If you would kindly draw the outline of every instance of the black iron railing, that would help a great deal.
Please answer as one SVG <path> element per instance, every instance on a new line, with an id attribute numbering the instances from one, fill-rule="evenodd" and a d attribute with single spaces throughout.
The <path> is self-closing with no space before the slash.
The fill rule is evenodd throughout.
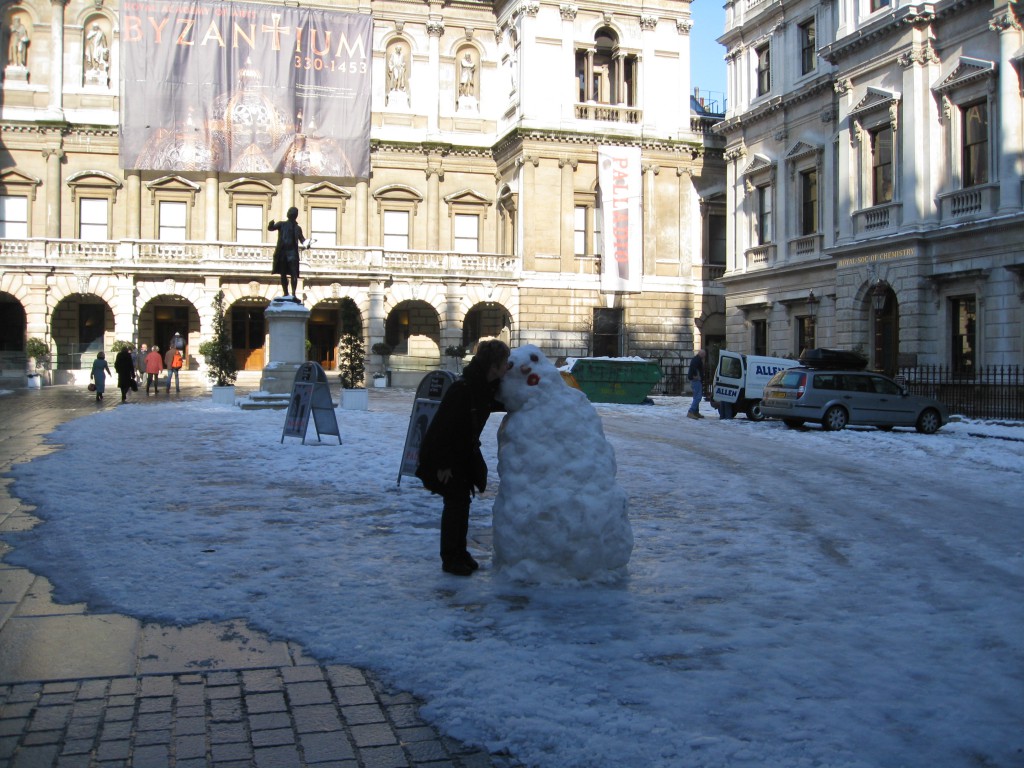
<path id="1" fill-rule="evenodd" d="M 924 366 L 899 368 L 896 379 L 912 393 L 935 398 L 947 406 L 951 414 L 980 419 L 1005 419 L 1024 420 L 1024 367 L 1019 365 L 987 366 L 971 372 L 956 371 L 950 366 Z"/>

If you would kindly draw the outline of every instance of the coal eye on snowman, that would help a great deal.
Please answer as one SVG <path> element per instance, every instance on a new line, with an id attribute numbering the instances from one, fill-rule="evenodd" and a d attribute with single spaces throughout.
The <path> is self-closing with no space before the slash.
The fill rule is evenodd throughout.
<path id="1" fill-rule="evenodd" d="M 532 362 L 538 362 L 539 360 L 539 356 L 535 354 L 530 354 L 530 358 Z"/>

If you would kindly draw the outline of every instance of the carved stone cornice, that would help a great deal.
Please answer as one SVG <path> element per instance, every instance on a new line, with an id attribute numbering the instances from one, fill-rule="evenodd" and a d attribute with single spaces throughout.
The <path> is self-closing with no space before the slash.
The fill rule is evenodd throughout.
<path id="1" fill-rule="evenodd" d="M 659 19 L 657 15 L 646 13 L 641 13 L 639 21 L 641 29 L 647 31 L 652 31 L 656 29 Z"/>
<path id="2" fill-rule="evenodd" d="M 567 166 L 571 166 L 572 170 L 576 172 L 578 165 L 578 160 L 574 159 L 559 159 L 558 165 L 561 170 Z"/>
<path id="3" fill-rule="evenodd" d="M 897 59 L 897 64 L 905 70 L 915 65 L 925 65 L 933 63 L 940 63 L 940 59 L 930 40 L 926 40 L 923 44 L 917 46 L 913 46 L 912 50 L 903 53 Z"/>
<path id="4" fill-rule="evenodd" d="M 443 19 L 431 19 L 426 22 L 426 28 L 427 32 L 430 37 L 441 37 L 445 30 Z"/>
<path id="5" fill-rule="evenodd" d="M 535 17 L 539 14 L 540 4 L 537 0 L 528 0 L 521 4 L 519 9 L 524 14 L 528 16 Z"/>
<path id="6" fill-rule="evenodd" d="M 572 21 L 576 18 L 578 11 L 578 6 L 568 3 L 564 3 L 559 6 L 560 16 L 565 21 Z"/>
<path id="7" fill-rule="evenodd" d="M 692 19 L 677 19 L 675 23 L 678 34 L 689 35 L 693 27 L 693 23 Z"/>

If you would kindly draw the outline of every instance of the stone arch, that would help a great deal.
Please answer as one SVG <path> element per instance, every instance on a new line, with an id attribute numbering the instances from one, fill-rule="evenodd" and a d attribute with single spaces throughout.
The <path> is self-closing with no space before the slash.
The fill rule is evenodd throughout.
<path id="1" fill-rule="evenodd" d="M 421 299 L 408 299 L 398 302 L 387 314 L 385 320 L 385 341 L 394 348 L 393 359 L 405 357 L 421 361 L 425 364 L 435 365 L 440 362 L 441 327 L 442 315 L 432 304 Z"/>
<path id="2" fill-rule="evenodd" d="M 111 303 L 95 293 L 82 291 L 71 292 L 56 301 L 50 314 L 50 332 L 56 370 L 89 370 L 99 351 L 108 351 L 115 340 L 114 315 Z"/>
<path id="3" fill-rule="evenodd" d="M 471 306 L 465 314 L 462 323 L 462 344 L 472 353 L 478 342 L 484 339 L 497 338 L 511 346 L 513 335 L 513 316 L 507 308 L 496 302 L 479 302 Z"/>
<path id="4" fill-rule="evenodd" d="M 146 343 L 150 346 L 157 345 L 163 353 L 167 351 L 171 339 L 176 333 L 181 335 L 184 341 L 185 370 L 191 369 L 191 362 L 197 354 L 203 331 L 202 319 L 196 303 L 197 294 L 193 291 L 185 291 L 193 296 L 187 297 L 181 292 L 169 291 L 154 295 L 147 301 L 139 305 L 137 328 L 138 343 Z"/>
<path id="5" fill-rule="evenodd" d="M 24 352 L 27 335 L 27 314 L 25 306 L 16 296 L 0 290 L 0 369 L 5 369 L 11 367 L 11 355 L 21 356 Z"/>
<path id="6" fill-rule="evenodd" d="M 309 359 L 318 362 L 324 370 L 334 370 L 337 366 L 337 351 L 342 334 L 347 330 L 344 326 L 345 304 L 348 303 L 359 317 L 360 327 L 355 331 L 365 338 L 368 325 L 368 314 L 357 300 L 349 295 L 337 295 L 324 298 L 310 305 L 310 315 L 307 327 L 307 338 L 310 343 Z"/>

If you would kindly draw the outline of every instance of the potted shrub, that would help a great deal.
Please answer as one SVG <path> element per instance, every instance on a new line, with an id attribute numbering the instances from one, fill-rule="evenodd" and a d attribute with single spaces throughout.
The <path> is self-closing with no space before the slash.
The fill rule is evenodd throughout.
<path id="1" fill-rule="evenodd" d="M 451 345 L 446 348 L 445 352 L 446 356 L 453 358 L 455 362 L 456 370 L 461 372 L 462 362 L 466 355 L 468 350 L 464 345 Z"/>
<path id="2" fill-rule="evenodd" d="M 237 377 L 237 365 L 231 343 L 230 329 L 228 325 L 224 303 L 224 291 L 219 291 L 214 300 L 213 337 L 200 345 L 199 351 L 205 358 L 207 369 L 207 376 L 213 384 L 212 395 L 215 403 L 234 404 L 234 383 Z"/>
<path id="3" fill-rule="evenodd" d="M 365 344 L 362 338 L 360 316 L 353 302 L 343 303 L 341 313 L 341 324 L 343 331 L 339 340 L 337 364 L 342 390 L 342 408 L 361 409 L 367 408 L 367 392 L 365 388 Z"/>
<path id="4" fill-rule="evenodd" d="M 45 341 L 37 337 L 32 337 L 26 340 L 25 350 L 27 359 L 27 388 L 41 388 L 42 379 L 38 371 L 40 367 L 40 363 L 48 359 L 50 355 L 49 348 Z"/>
<path id="5" fill-rule="evenodd" d="M 377 342 L 371 348 L 371 352 L 376 355 L 379 355 L 382 359 L 381 371 L 374 373 L 374 385 L 380 387 L 387 386 L 390 371 L 389 366 L 389 359 L 395 348 L 386 342 Z M 382 378 L 385 383 L 378 383 Z"/>

